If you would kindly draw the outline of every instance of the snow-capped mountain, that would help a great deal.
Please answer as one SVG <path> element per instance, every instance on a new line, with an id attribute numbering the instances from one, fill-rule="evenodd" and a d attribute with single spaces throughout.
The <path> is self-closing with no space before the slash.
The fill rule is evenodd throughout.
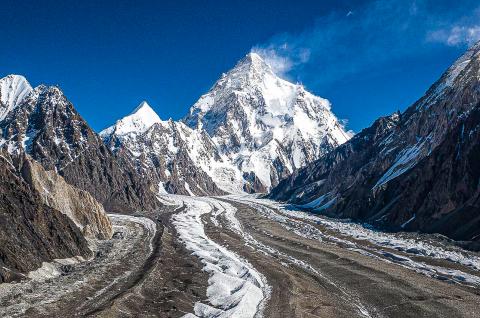
<path id="1" fill-rule="evenodd" d="M 106 144 L 117 154 L 122 154 L 131 159 L 139 174 L 157 186 L 160 193 L 166 192 L 190 195 L 196 195 L 219 194 L 223 193 L 216 185 L 211 178 L 205 171 L 205 167 L 219 159 L 214 145 L 208 135 L 202 130 L 195 130 L 191 129 L 181 122 L 176 122 L 172 120 L 162 121 L 155 112 L 146 102 L 142 102 L 132 113 L 118 121 L 112 126 L 99 133 Z"/>
<path id="2" fill-rule="evenodd" d="M 294 171 L 343 143 L 350 138 L 331 111 L 329 102 L 306 91 L 303 86 L 290 83 L 276 76 L 269 65 L 257 54 L 251 53 L 245 57 L 230 71 L 222 76 L 211 89 L 192 106 L 188 115 L 181 121 L 162 121 L 154 111 L 144 102 L 132 113 L 100 133 L 110 149 L 117 153 L 127 152 L 134 160 L 138 171 L 160 185 L 160 191 L 200 195 L 228 192 L 264 192 Z"/>
<path id="3" fill-rule="evenodd" d="M 129 211 L 146 208 L 153 208 L 157 206 L 157 201 L 146 183 L 138 177 L 131 167 L 125 164 L 120 164 L 121 157 L 117 158 L 108 150 L 99 137 L 87 124 L 64 95 L 58 87 L 41 85 L 32 89 L 24 77 L 14 75 L 9 75 L 1 80 L 2 120 L 0 120 L 0 148 L 6 149 L 10 155 L 15 157 L 26 153 L 41 164 L 47 170 L 53 170 L 60 174 L 69 183 L 90 193 L 110 211 Z"/>
<path id="4" fill-rule="evenodd" d="M 403 112 L 379 119 L 372 125 L 335 150 L 283 180 L 270 194 L 271 198 L 287 201 L 336 217 L 348 217 L 390 227 L 445 233 L 457 239 L 471 239 L 480 234 L 478 191 L 479 172 L 477 168 L 479 155 L 480 71 L 480 43 L 477 43 L 453 64 L 422 98 Z"/>
<path id="5" fill-rule="evenodd" d="M 256 53 L 250 53 L 237 63 L 235 67 L 219 79 L 210 90 L 192 106 L 189 113 L 183 120 L 190 128 L 204 128 L 218 147 L 220 155 L 224 156 L 242 175 L 245 190 L 264 191 L 277 184 L 279 180 L 301 167 L 348 140 L 350 136 L 345 130 L 331 111 L 329 102 L 306 91 L 303 86 L 286 81 L 275 75 L 271 67 Z"/>
<path id="6" fill-rule="evenodd" d="M 7 114 L 23 102 L 24 98 L 32 91 L 32 88 L 28 82 L 23 76 L 15 75 L 8 75 L 0 80 L 0 122 L 4 119 Z"/>

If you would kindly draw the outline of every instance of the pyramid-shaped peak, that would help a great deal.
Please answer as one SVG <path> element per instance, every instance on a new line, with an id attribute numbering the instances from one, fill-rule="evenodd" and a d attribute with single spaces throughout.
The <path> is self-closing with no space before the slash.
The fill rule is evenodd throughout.
<path id="1" fill-rule="evenodd" d="M 243 69 L 247 68 L 248 70 L 259 71 L 267 71 L 271 72 L 271 68 L 268 64 L 259 54 L 254 52 L 250 52 L 238 62 L 234 69 Z"/>
<path id="2" fill-rule="evenodd" d="M 142 101 L 131 113 L 130 115 L 141 114 L 151 114 L 157 117 L 159 117 L 158 116 L 151 106 L 145 101 Z"/>
<path id="3" fill-rule="evenodd" d="M 160 117 L 146 101 L 142 101 L 139 106 L 136 107 L 132 113 L 121 119 L 116 122 L 114 126 L 109 127 L 100 133 L 102 136 L 107 135 L 113 132 L 118 135 L 123 135 L 131 133 L 143 133 L 155 124 L 161 122 Z"/>
<path id="4" fill-rule="evenodd" d="M 123 119 L 122 120 L 129 118 L 133 120 L 142 122 L 149 127 L 155 123 L 161 121 L 160 117 L 158 115 L 153 109 L 146 101 L 142 101 L 134 110 L 132 113 Z"/>

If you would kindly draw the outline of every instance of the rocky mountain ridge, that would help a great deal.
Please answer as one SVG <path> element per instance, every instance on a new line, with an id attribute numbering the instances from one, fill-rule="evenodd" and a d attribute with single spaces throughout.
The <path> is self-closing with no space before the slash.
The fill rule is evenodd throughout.
<path id="1" fill-rule="evenodd" d="M 0 282 L 22 279 L 28 272 L 38 269 L 45 262 L 66 258 L 93 256 L 90 247 L 91 240 L 112 238 L 113 229 L 104 207 L 111 211 L 130 213 L 138 209 L 153 209 L 160 204 L 155 195 L 137 175 L 110 153 L 101 140 L 78 114 L 59 88 L 41 85 L 33 89 L 23 76 L 10 75 L 0 79 L 0 152 L 1 161 L 0 180 L 2 190 L 0 218 Z"/>
<path id="2" fill-rule="evenodd" d="M 269 197 L 273 199 L 291 202 L 305 208 L 332 216 L 365 221 L 389 228 L 443 233 L 460 240 L 471 240 L 479 238 L 478 215 L 478 177 L 474 162 L 478 157 L 477 120 L 480 103 L 480 43 L 475 45 L 456 61 L 426 93 L 422 98 L 402 113 L 379 119 L 370 127 L 357 134 L 352 139 L 313 163 L 296 172 L 273 189 Z"/>
<path id="3" fill-rule="evenodd" d="M 36 191 L 23 179 L 8 152 L 0 149 L 0 283 L 23 279 L 27 273 L 41 267 L 43 263 L 58 259 L 70 258 L 76 256 L 87 258 L 93 256 L 88 244 L 81 231 L 67 215 L 44 203 L 41 195 Z"/>
<path id="4" fill-rule="evenodd" d="M 225 193 L 214 183 L 212 179 L 201 167 L 219 158 L 213 143 L 205 131 L 193 130 L 182 123 L 171 120 L 162 121 L 154 111 L 146 102 L 142 102 L 131 114 L 118 121 L 115 125 L 101 132 L 100 135 L 109 148 L 116 154 L 130 158 L 140 175 L 158 186 L 158 193 L 174 193 L 188 195 L 216 195 Z"/>
<path id="5" fill-rule="evenodd" d="M 138 177 L 133 167 L 128 165 L 129 161 L 121 157 L 114 156 L 99 137 L 88 125 L 58 87 L 41 85 L 24 94 L 18 94 L 19 98 L 14 99 L 14 104 L 3 105 L 3 109 L 10 110 L 3 114 L 4 118 L 0 123 L 0 147 L 6 149 L 11 155 L 27 154 L 42 165 L 47 170 L 53 170 L 62 176 L 67 182 L 80 189 L 87 191 L 109 211 L 130 213 L 135 210 L 152 209 L 158 207 L 158 202 L 148 183 Z M 2 86 L 13 87 L 11 83 L 27 81 L 22 77 L 13 75 L 2 78 Z"/>

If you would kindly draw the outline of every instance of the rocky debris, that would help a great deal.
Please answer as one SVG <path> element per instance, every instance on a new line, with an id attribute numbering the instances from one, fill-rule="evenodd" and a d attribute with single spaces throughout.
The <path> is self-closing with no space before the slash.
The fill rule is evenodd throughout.
<path id="1" fill-rule="evenodd" d="M 389 229 L 435 232 L 445 234 L 458 240 L 478 240 L 480 236 L 478 200 L 478 174 L 474 162 L 479 159 L 478 146 L 478 109 L 480 105 L 479 83 L 480 65 L 480 44 L 477 44 L 461 57 L 427 92 L 423 97 L 404 112 L 380 119 L 346 143 L 281 182 L 268 196 L 273 199 L 291 202 L 311 210 L 331 216 L 366 221 Z"/>
<path id="2" fill-rule="evenodd" d="M 92 253 L 89 249 L 88 244 L 81 232 L 70 218 L 57 210 L 46 205 L 38 193 L 31 188 L 20 176 L 12 164 L 11 160 L 6 152 L 0 152 L 0 279 L 0 283 L 25 278 L 24 274 L 37 269 L 42 266 L 42 262 L 47 262 L 57 259 L 69 258 L 75 256 L 90 257 Z"/>

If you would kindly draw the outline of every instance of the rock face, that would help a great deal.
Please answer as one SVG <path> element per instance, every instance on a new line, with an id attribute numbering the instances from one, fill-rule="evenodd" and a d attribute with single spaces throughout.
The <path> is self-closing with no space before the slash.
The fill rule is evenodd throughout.
<path id="1" fill-rule="evenodd" d="M 66 215 L 44 204 L 40 196 L 21 178 L 12 164 L 7 153 L 0 152 L 0 277 L 0 283 L 7 282 L 21 278 L 23 274 L 38 268 L 45 262 L 60 258 L 67 258 L 75 256 L 90 257 L 91 253 L 87 242 L 78 228 Z"/>
<path id="2" fill-rule="evenodd" d="M 18 76 L 9 76 L 1 80 L 6 84 L 2 84 L 2 104 L 5 96 L 18 96 L 14 98 L 7 97 L 9 104 L 1 106 L 9 111 L 3 114 L 4 118 L 0 123 L 0 147 L 7 149 L 9 153 L 13 155 L 25 152 L 46 169 L 55 171 L 59 174 L 70 184 L 80 189 L 87 191 L 109 211 L 129 213 L 136 210 L 153 209 L 158 206 L 158 202 L 148 183 L 138 177 L 133 166 L 128 165 L 129 161 L 114 156 L 72 106 L 58 87 L 39 86 L 32 90 L 24 89 L 19 93 L 14 83 L 25 80 Z M 4 94 L 3 87 L 14 87 L 16 93 Z"/>
<path id="3" fill-rule="evenodd" d="M 219 158 L 215 146 L 207 134 L 201 130 L 194 130 L 181 123 L 170 120 L 163 122 L 154 111 L 146 102 L 142 102 L 131 114 L 118 121 L 114 126 L 108 128 L 100 133 L 104 141 L 115 154 L 131 159 L 131 165 L 135 166 L 139 175 L 157 186 L 157 192 L 162 193 L 174 193 L 188 195 L 215 195 L 225 193 L 217 187 L 209 175 L 202 169 L 201 165 L 207 165 Z"/>
<path id="4" fill-rule="evenodd" d="M 192 128 L 203 127 L 217 146 L 220 155 L 224 157 L 242 176 L 243 189 L 262 192 L 269 189 L 294 171 L 348 140 L 350 138 L 331 111 L 329 102 L 306 91 L 303 86 L 290 83 L 276 76 L 269 65 L 258 54 L 250 53 L 231 70 L 220 78 L 209 91 L 194 104 L 183 121 Z"/>
<path id="5" fill-rule="evenodd" d="M 160 192 L 164 189 L 168 192 L 199 195 L 246 191 L 251 192 L 265 192 L 294 171 L 336 147 L 350 138 L 331 111 L 329 102 L 309 93 L 300 85 L 295 85 L 277 77 L 269 66 L 257 54 L 251 53 L 244 58 L 230 71 L 222 76 L 207 94 L 203 95 L 191 108 L 189 114 L 180 122 L 162 121 L 146 103 L 142 103 L 134 112 L 103 131 L 101 135 L 111 150 L 118 154 L 124 153 L 133 158 L 138 171 L 160 185 Z"/>
<path id="6" fill-rule="evenodd" d="M 291 202 L 334 217 L 343 217 L 366 221 L 380 226 L 414 231 L 439 232 L 458 240 L 478 240 L 480 236 L 479 179 L 478 161 L 480 157 L 478 136 L 480 96 L 480 43 L 468 51 L 432 86 L 422 98 L 402 113 L 379 119 L 370 127 L 362 131 L 346 143 L 281 182 L 268 196 L 273 199 Z"/>
<path id="7" fill-rule="evenodd" d="M 22 176 L 33 189 L 37 191 L 45 204 L 67 215 L 76 225 L 81 231 L 84 236 L 88 238 L 105 239 L 111 238 L 113 233 L 112 225 L 101 204 L 96 201 L 88 192 L 76 188 L 70 185 L 59 175 L 53 171 L 45 171 L 41 165 L 32 160 L 26 159 L 21 168 L 21 172 Z"/>

